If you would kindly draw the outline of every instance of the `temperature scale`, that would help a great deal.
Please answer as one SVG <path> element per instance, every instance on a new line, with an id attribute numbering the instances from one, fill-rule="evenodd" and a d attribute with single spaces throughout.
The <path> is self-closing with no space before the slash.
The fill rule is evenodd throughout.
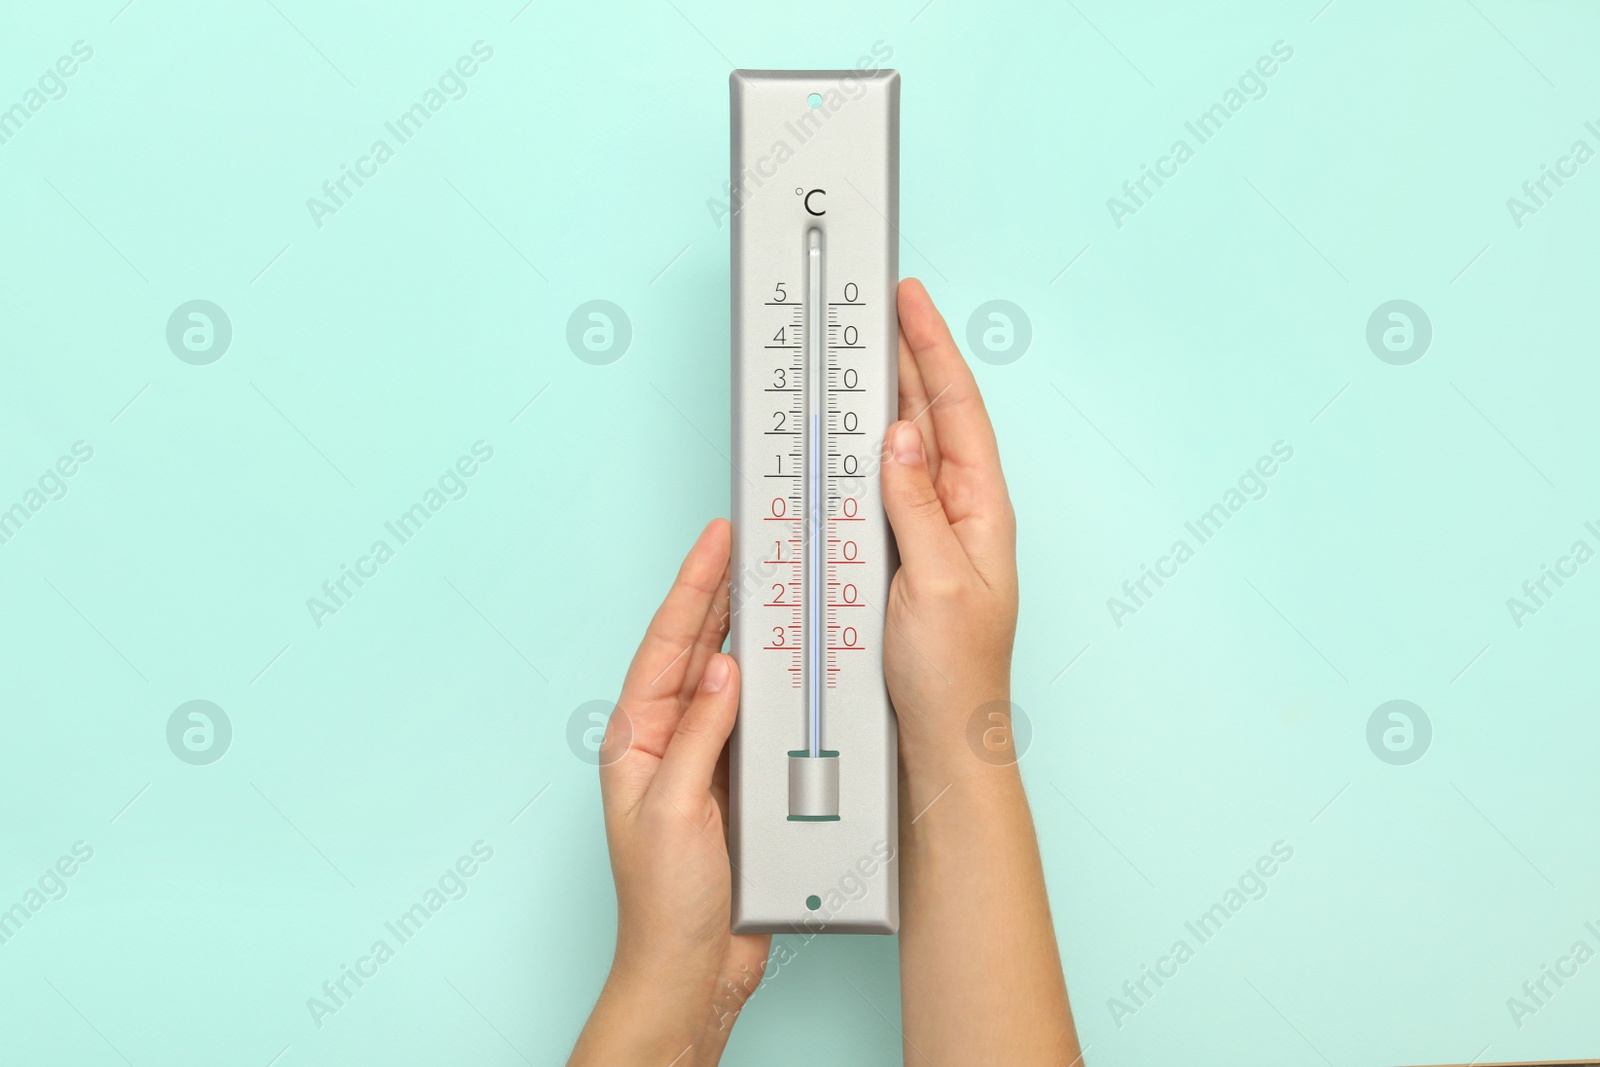
<path id="1" fill-rule="evenodd" d="M 888 589 L 897 558 L 879 492 L 878 470 L 882 439 L 897 410 L 897 265 L 899 74 L 892 71 L 740 71 L 730 76 L 732 200 L 732 359 L 733 537 L 731 649 L 742 671 L 740 711 L 730 750 L 733 931 L 895 932 L 898 923 L 896 723 L 885 687 L 882 656 Z"/>

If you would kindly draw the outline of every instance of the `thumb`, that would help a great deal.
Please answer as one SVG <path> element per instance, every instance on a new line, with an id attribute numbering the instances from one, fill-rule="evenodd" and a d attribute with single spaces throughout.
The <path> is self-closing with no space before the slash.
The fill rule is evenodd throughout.
<path id="1" fill-rule="evenodd" d="M 921 431 L 914 422 L 900 421 L 890 427 L 885 438 L 881 471 L 882 496 L 903 565 L 917 571 L 955 567 L 964 562 L 964 553 L 951 527 L 929 473 Z"/>
<path id="2" fill-rule="evenodd" d="M 698 687 L 687 709 L 680 719 L 664 755 L 654 783 L 677 806 L 687 806 L 708 795 L 718 759 L 732 731 L 737 714 L 739 690 L 738 670 L 731 656 L 716 652 L 708 658 Z"/>

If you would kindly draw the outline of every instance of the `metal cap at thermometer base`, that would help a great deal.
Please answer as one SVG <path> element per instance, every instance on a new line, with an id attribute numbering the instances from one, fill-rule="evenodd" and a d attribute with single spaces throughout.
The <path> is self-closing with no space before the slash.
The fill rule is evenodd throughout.
<path id="1" fill-rule="evenodd" d="M 788 804 L 788 821 L 839 821 L 839 764 L 838 753 L 824 750 L 814 757 L 803 750 L 789 753 Z"/>

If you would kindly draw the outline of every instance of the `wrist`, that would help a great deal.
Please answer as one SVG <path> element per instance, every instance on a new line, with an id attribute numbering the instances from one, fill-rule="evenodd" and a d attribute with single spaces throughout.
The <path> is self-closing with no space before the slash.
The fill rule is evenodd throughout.
<path id="1" fill-rule="evenodd" d="M 651 969 L 620 958 L 615 961 L 573 1055 L 571 1065 L 626 1063 L 669 1063 L 677 1067 L 701 1067 L 718 1062 L 728 1034 L 713 1032 L 708 1026 L 712 984 L 688 981 L 679 973 L 653 973 Z"/>
<path id="2" fill-rule="evenodd" d="M 936 706 L 917 706 L 899 714 L 899 752 L 903 774 L 912 782 L 935 782 L 937 789 L 952 781 L 998 782 L 1015 776 L 1018 757 L 1009 690 L 1002 686 L 984 686 L 978 695 L 949 696 L 941 694 Z"/>

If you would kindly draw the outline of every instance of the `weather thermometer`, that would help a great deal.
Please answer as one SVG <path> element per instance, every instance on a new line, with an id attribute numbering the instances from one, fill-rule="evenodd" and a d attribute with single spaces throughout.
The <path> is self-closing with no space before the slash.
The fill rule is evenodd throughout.
<path id="1" fill-rule="evenodd" d="M 730 750 L 734 931 L 894 932 L 898 923 L 896 726 L 883 679 L 882 652 L 889 583 L 896 561 L 877 481 L 881 441 L 896 412 L 899 75 L 892 71 L 739 71 L 730 76 L 733 220 L 731 270 L 733 578 L 731 649 L 742 671 L 741 710 Z"/>

